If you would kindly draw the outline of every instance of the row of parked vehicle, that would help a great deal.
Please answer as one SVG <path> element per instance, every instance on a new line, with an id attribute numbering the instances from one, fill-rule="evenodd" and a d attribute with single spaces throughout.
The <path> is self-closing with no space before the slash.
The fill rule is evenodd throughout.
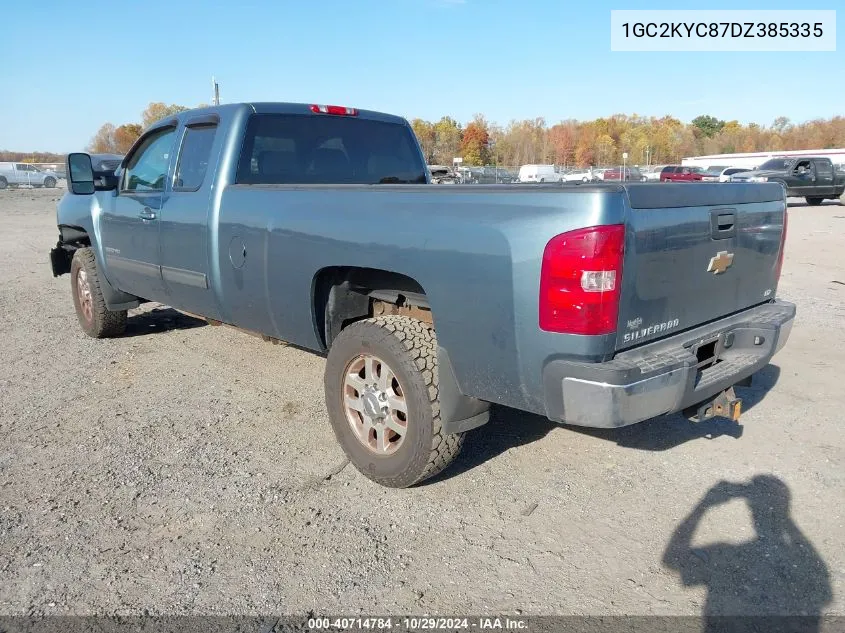
<path id="1" fill-rule="evenodd" d="M 690 182 L 694 181 L 713 182 L 728 182 L 733 174 L 739 173 L 750 169 L 725 166 L 714 166 L 707 169 L 677 165 L 662 165 L 643 168 L 637 166 L 627 167 L 592 168 L 562 172 L 559 181 L 568 182 L 630 181 Z"/>

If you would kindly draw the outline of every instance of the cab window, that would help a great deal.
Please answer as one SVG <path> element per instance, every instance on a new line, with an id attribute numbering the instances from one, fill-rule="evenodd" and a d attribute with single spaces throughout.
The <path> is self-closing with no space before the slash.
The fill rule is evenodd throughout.
<path id="1" fill-rule="evenodd" d="M 197 125 L 186 128 L 174 179 L 173 187 L 174 191 L 198 191 L 202 185 L 208 168 L 212 146 L 216 130 L 216 125 Z"/>
<path id="2" fill-rule="evenodd" d="M 153 133 L 144 140 L 138 149 L 130 158 L 125 171 L 123 183 L 123 191 L 160 191 L 164 189 L 176 128 L 172 127 L 167 127 Z"/>
<path id="3" fill-rule="evenodd" d="M 810 173 L 812 170 L 812 165 L 811 161 L 807 160 L 802 160 L 797 162 L 794 171 L 799 174 Z"/>
<path id="4" fill-rule="evenodd" d="M 831 175 L 833 170 L 832 165 L 828 161 L 822 160 L 812 161 L 817 175 L 822 178 L 825 178 Z"/>

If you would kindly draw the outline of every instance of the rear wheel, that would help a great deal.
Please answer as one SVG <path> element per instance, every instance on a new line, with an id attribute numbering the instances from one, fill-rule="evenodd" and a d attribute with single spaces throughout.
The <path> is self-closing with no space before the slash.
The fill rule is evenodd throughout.
<path id="1" fill-rule="evenodd" d="M 813 206 L 817 206 L 821 205 L 824 199 L 823 197 L 806 197 L 805 199 L 808 205 Z"/>
<path id="2" fill-rule="evenodd" d="M 8 187 L 8 183 L 5 177 L 0 177 L 0 190 L 6 189 Z"/>
<path id="3" fill-rule="evenodd" d="M 385 316 L 357 322 L 344 329 L 333 342 L 328 357 L 325 374 L 325 396 L 330 419 L 336 438 L 353 465 L 368 478 L 386 487 L 405 488 L 434 476 L 448 466 L 461 451 L 465 434 L 444 434 L 440 418 L 439 385 L 436 336 L 432 326 L 411 318 L 399 316 Z"/>
<path id="4" fill-rule="evenodd" d="M 107 338 L 121 335 L 125 331 L 127 315 L 127 310 L 113 311 L 108 310 L 101 290 L 96 261 L 93 251 L 89 248 L 80 248 L 74 254 L 71 266 L 71 280 L 74 305 L 81 328 L 88 335 L 94 338 Z"/>

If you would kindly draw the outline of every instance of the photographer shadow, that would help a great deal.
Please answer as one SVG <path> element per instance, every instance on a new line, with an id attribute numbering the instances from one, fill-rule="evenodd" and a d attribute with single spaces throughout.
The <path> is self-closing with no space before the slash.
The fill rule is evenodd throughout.
<path id="1" fill-rule="evenodd" d="M 746 484 L 722 482 L 712 487 L 675 531 L 665 551 L 662 562 L 668 568 L 678 572 L 685 586 L 705 586 L 708 592 L 703 611 L 705 632 L 785 631 L 800 633 L 816 633 L 820 630 L 822 609 L 833 600 L 830 574 L 822 558 L 790 517 L 790 491 L 783 481 L 771 475 L 759 475 Z M 756 538 L 741 544 L 719 543 L 694 548 L 692 540 L 699 523 L 709 510 L 734 499 L 745 499 L 752 516 Z"/>

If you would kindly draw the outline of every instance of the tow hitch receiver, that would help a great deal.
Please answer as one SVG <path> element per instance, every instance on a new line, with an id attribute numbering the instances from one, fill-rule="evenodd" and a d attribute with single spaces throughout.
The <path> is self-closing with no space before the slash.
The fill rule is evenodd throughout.
<path id="1" fill-rule="evenodd" d="M 724 417 L 736 422 L 739 420 L 741 414 L 742 400 L 737 397 L 732 386 L 708 402 L 687 409 L 684 413 L 692 422 L 700 422 L 713 417 Z"/>

